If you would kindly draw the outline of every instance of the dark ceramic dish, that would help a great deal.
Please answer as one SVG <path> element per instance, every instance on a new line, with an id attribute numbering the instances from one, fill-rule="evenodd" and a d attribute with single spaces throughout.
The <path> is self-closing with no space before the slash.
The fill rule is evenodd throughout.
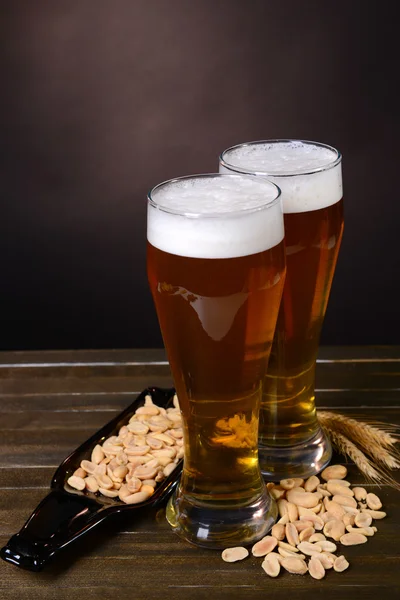
<path id="1" fill-rule="evenodd" d="M 172 404 L 174 389 L 165 390 L 157 388 L 148 388 L 128 407 L 67 457 L 56 471 L 51 482 L 51 492 L 42 501 L 19 532 L 13 536 L 0 552 L 1 558 L 22 568 L 38 572 L 61 550 L 109 517 L 127 511 L 138 511 L 147 507 L 156 507 L 163 504 L 175 488 L 179 480 L 182 468 L 182 460 L 168 478 L 158 484 L 153 495 L 146 501 L 136 505 L 128 505 L 119 500 L 88 492 L 81 492 L 73 489 L 65 482 L 79 466 L 82 459 L 90 459 L 91 451 L 96 444 L 101 444 L 106 438 L 116 434 L 138 408 L 143 405 L 147 394 L 151 395 L 155 404 L 167 408 Z"/>

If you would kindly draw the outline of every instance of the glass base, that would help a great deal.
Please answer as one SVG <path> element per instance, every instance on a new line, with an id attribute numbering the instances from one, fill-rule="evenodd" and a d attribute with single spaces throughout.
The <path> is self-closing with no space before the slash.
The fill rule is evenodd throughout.
<path id="1" fill-rule="evenodd" d="M 264 479 L 277 482 L 282 479 L 298 477 L 303 478 L 307 478 L 312 475 L 315 475 L 324 469 L 330 461 L 332 454 L 331 443 L 321 428 L 314 437 L 303 443 L 297 445 L 284 447 L 274 446 L 259 446 L 259 460 L 260 466 Z"/>
<path id="2" fill-rule="evenodd" d="M 258 500 L 247 506 L 226 508 L 209 506 L 197 506 L 193 504 L 178 489 L 168 501 L 166 513 L 167 520 L 176 533 L 187 541 L 198 546 L 206 547 L 212 549 L 224 549 L 228 547 L 240 546 L 253 544 L 267 534 L 275 522 L 277 515 L 277 505 L 266 490 Z"/>

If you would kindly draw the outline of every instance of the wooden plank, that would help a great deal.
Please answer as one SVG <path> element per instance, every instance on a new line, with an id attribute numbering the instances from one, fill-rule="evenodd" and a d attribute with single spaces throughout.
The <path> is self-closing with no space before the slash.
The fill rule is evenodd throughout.
<path id="1" fill-rule="evenodd" d="M 18 494 L 20 489 L 40 489 L 43 497 L 49 490 L 50 483 L 55 471 L 55 467 L 46 465 L 40 468 L 36 466 L 29 465 L 24 467 L 15 468 L 2 463 L 0 466 L 0 490 L 5 489 L 14 489 L 16 494 Z M 31 503 L 32 510 L 35 508 Z"/>
<path id="2" fill-rule="evenodd" d="M 339 389 L 366 390 L 370 389 L 374 390 L 391 389 L 400 390 L 400 363 L 389 362 L 387 363 L 370 363 L 364 362 L 354 363 L 350 362 L 336 363 L 318 363 L 316 373 L 316 388 L 327 389 Z"/>
<path id="3" fill-rule="evenodd" d="M 329 410 L 332 409 L 340 412 L 349 411 L 353 412 L 355 411 L 359 414 L 365 413 L 370 415 L 372 410 L 378 412 L 388 409 L 399 409 L 400 405 L 399 399 L 400 395 L 399 391 L 382 389 L 378 390 L 364 390 L 342 389 L 325 390 L 316 388 L 316 406 L 321 409 Z M 379 414 L 375 418 L 379 418 Z"/>
<path id="4" fill-rule="evenodd" d="M 171 533 L 167 540 L 131 543 L 124 548 L 122 553 L 101 558 L 89 552 L 82 556 L 71 549 L 63 558 L 63 567 L 55 565 L 42 573 L 17 572 L 11 567 L 2 574 L 1 589 L 15 589 L 16 583 L 22 592 L 34 586 L 46 587 L 57 581 L 57 588 L 67 589 L 79 582 L 81 590 L 107 584 L 107 588 L 117 588 L 125 592 L 135 593 L 135 597 L 148 597 L 148 591 L 167 592 L 169 598 L 181 598 L 183 594 L 198 598 L 201 591 L 220 596 L 221 591 L 229 592 L 235 598 L 258 598 L 266 593 L 276 592 L 276 597 L 285 598 L 294 590 L 298 599 L 312 590 L 317 590 L 328 598 L 353 597 L 354 591 L 348 596 L 343 595 L 348 590 L 355 589 L 365 597 L 368 592 L 387 591 L 389 599 L 396 589 L 396 581 L 392 581 L 398 567 L 398 559 L 394 556 L 389 556 L 383 561 L 373 549 L 373 541 L 358 547 L 348 548 L 346 553 L 352 568 L 342 574 L 329 571 L 325 580 L 316 582 L 308 576 L 302 577 L 285 574 L 275 581 L 268 578 L 261 569 L 262 559 L 251 557 L 241 563 L 229 564 L 223 563 L 218 552 L 193 548 L 175 538 Z M 92 546 L 97 545 L 92 539 Z"/>
<path id="5" fill-rule="evenodd" d="M 55 431 L 73 429 L 76 431 L 81 430 L 87 431 L 89 426 L 94 432 L 99 429 L 119 413 L 121 411 L 115 410 L 99 411 L 50 411 L 46 412 L 38 411 L 31 411 L 3 414 L 4 429 L 9 432 L 14 431 L 22 432 L 26 434 L 31 431 L 35 431 L 39 430 L 42 432 L 50 430 Z"/>
<path id="6" fill-rule="evenodd" d="M 30 394 L 75 393 L 81 393 L 104 392 L 111 393 L 120 392 L 137 393 L 149 386 L 170 387 L 173 385 L 170 375 L 163 373 L 152 372 L 145 376 L 103 377 L 92 377 L 88 375 L 85 377 L 74 377 L 65 375 L 65 377 L 50 377 L 13 378 L 3 379 L 0 383 L 0 394 L 24 394 L 28 391 Z M 164 368 L 168 371 L 168 366 Z"/>
<path id="7" fill-rule="evenodd" d="M 2 460 L 0 464 L 16 467 L 22 465 L 33 465 L 37 466 L 50 465 L 57 466 L 74 450 L 98 430 L 94 427 L 71 432 L 67 437 L 62 434 L 67 430 L 58 431 L 50 430 L 44 435 L 41 431 L 31 431 L 28 441 L 23 431 L 2 432 L 2 443 L 0 443 L 0 453 L 2 456 Z"/>
<path id="8" fill-rule="evenodd" d="M 55 379 L 59 378 L 66 379 L 72 378 L 77 379 L 84 379 L 100 377 L 106 379 L 111 378 L 114 380 L 122 378 L 151 376 L 153 374 L 166 375 L 170 374 L 169 363 L 158 364 L 136 363 L 116 363 L 110 362 L 106 363 L 100 362 L 98 363 L 83 363 L 49 364 L 40 366 L 33 363 L 24 365 L 24 369 L 17 365 L 5 365 L 4 363 L 0 369 L 0 381 L 2 382 L 11 378 L 27 381 L 40 377 L 46 379 L 51 378 Z"/>
<path id="9" fill-rule="evenodd" d="M 109 349 L 105 350 L 65 350 L 0 352 L 0 365 L 19 365 L 22 367 L 27 364 L 35 364 L 41 366 L 51 364 L 58 364 L 67 363 L 75 365 L 81 363 L 132 363 L 136 362 L 141 363 L 150 363 L 166 361 L 165 349 Z"/>
<path id="10" fill-rule="evenodd" d="M 367 345 L 363 346 L 337 346 L 320 346 L 318 353 L 318 360 L 339 361 L 362 361 L 367 360 L 372 361 L 393 360 L 396 362 L 400 362 L 400 346 Z"/>
<path id="11" fill-rule="evenodd" d="M 86 412 L 109 411 L 121 411 L 137 398 L 142 389 L 135 392 L 78 392 L 74 393 L 64 392 L 59 392 L 52 394 L 33 394 L 29 393 L 25 394 L 0 394 L 0 418 L 5 418 L 5 413 L 14 413 L 30 411 L 41 412 L 45 413 L 52 412 L 70 412 L 74 411 L 82 413 Z"/>
<path id="12" fill-rule="evenodd" d="M 137 398 L 139 390 L 135 393 L 131 392 L 78 392 L 74 393 L 64 392 L 57 392 L 53 394 L 0 394 L 0 420 L 6 424 L 6 414 L 16 414 L 20 412 L 40 412 L 44 413 L 57 412 L 72 412 L 85 413 L 121 411 Z M 332 408 L 348 408 L 358 407 L 372 409 L 383 407 L 397 408 L 400 404 L 399 400 L 400 394 L 397 390 L 382 389 L 378 391 L 372 390 L 332 389 L 327 390 L 316 388 L 316 402 L 318 406 Z M 49 414 L 43 418 L 52 418 Z"/>
<path id="13" fill-rule="evenodd" d="M 172 382 L 167 364 L 150 364 L 165 361 L 165 352 L 148 350 L 144 354 L 140 351 L 104 351 L 29 353 L 3 353 L 0 371 L 0 392 L 4 394 L 17 395 L 22 394 L 59 393 L 130 393 L 137 392 L 149 385 L 171 386 Z M 320 352 L 321 357 L 317 367 L 317 389 L 343 391 L 356 388 L 365 391 L 376 391 L 381 389 L 396 390 L 400 389 L 400 371 L 396 358 L 399 354 L 398 349 L 382 347 L 354 348 L 339 348 L 329 349 L 322 348 Z M 39 369 L 33 365 L 44 364 L 40 360 L 48 361 Z M 354 358 L 356 352 L 362 358 Z"/>
<path id="14" fill-rule="evenodd" d="M 20 371 L 10 368 L 7 374 L 0 379 L 0 394 L 36 394 L 67 393 L 126 392 L 136 393 L 149 386 L 171 387 L 172 381 L 168 364 L 157 367 L 153 366 L 135 367 L 119 367 L 115 371 L 110 367 L 76 368 L 58 369 L 57 367 L 43 370 L 31 369 Z M 400 363 L 390 362 L 386 363 L 358 363 L 345 362 L 341 363 L 321 363 L 317 364 L 316 381 L 316 389 L 331 389 L 340 390 L 345 389 L 376 390 L 400 390 Z"/>
<path id="15" fill-rule="evenodd" d="M 165 349 L 108 349 L 106 350 L 75 350 L 2 352 L 0 356 L 0 365 L 15 365 L 34 364 L 38 365 L 68 363 L 74 364 L 81 363 L 116 363 L 121 362 L 126 363 L 130 362 L 149 363 L 166 361 Z M 317 357 L 322 360 L 339 360 L 386 359 L 391 358 L 398 362 L 400 358 L 400 346 L 370 346 L 321 346 Z"/>
<path id="16" fill-rule="evenodd" d="M 395 598 L 399 589 L 383 583 L 375 583 L 372 587 L 367 584 L 338 584 L 332 585 L 330 580 L 328 595 L 325 581 L 322 585 L 314 581 L 314 585 L 307 588 L 297 585 L 293 574 L 291 586 L 284 587 L 275 580 L 266 588 L 240 583 L 219 585 L 202 583 L 195 585 L 181 585 L 175 584 L 167 585 L 162 581 L 158 581 L 150 586 L 140 585 L 135 575 L 131 577 L 135 580 L 130 586 L 125 582 L 115 586 L 106 586 L 101 583 L 104 579 L 104 574 L 96 584 L 85 587 L 78 585 L 63 587 L 59 586 L 58 578 L 54 577 L 54 580 L 33 588 L 28 585 L 22 588 L 1 590 L 3 600 L 55 600 L 72 600 L 83 595 L 90 600 L 109 600 L 114 597 L 123 600 L 129 600 L 140 598 L 147 600 L 158 600 L 165 595 L 170 600 L 182 600 L 182 597 L 199 600 L 209 600 L 214 597 L 223 600 L 259 600 L 264 597 L 286 599 L 289 594 L 298 600 L 302 598 L 309 598 L 309 594 L 324 593 L 325 598 L 340 598 L 344 600 L 349 600 L 354 598 L 355 591 L 362 595 L 363 600 L 376 600 L 377 594 L 383 594 L 390 598 Z M 57 584 L 57 597 L 54 596 L 54 588 Z"/>

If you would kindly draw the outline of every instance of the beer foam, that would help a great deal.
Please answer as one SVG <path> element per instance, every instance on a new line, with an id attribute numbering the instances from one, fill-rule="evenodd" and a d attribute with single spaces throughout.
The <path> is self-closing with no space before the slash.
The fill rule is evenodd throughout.
<path id="1" fill-rule="evenodd" d="M 336 150 L 330 147 L 310 142 L 283 140 L 259 142 L 241 145 L 231 148 L 222 153 L 222 162 L 220 166 L 220 172 L 243 172 L 251 174 L 264 176 L 278 185 L 281 190 L 284 213 L 297 213 L 318 210 L 329 206 L 339 201 L 343 196 L 341 161 Z"/>
<path id="2" fill-rule="evenodd" d="M 231 258 L 250 255 L 264 251 L 275 246 L 282 241 L 284 234 L 282 209 L 280 199 L 275 200 L 278 194 L 276 187 L 264 179 L 239 175 L 212 175 L 171 180 L 151 190 L 148 206 L 147 238 L 152 245 L 166 252 L 182 256 L 198 258 Z"/>

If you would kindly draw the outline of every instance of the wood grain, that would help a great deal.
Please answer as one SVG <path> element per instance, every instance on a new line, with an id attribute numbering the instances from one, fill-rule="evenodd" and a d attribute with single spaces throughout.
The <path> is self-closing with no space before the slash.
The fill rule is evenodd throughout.
<path id="1" fill-rule="evenodd" d="M 261 598 L 309 598 L 311 593 L 331 598 L 352 599 L 358 594 L 365 600 L 375 599 L 378 593 L 394 599 L 400 593 L 399 558 L 400 518 L 399 493 L 385 486 L 367 485 L 382 498 L 388 518 L 376 523 L 379 532 L 366 545 L 344 549 L 352 568 L 341 575 L 330 571 L 324 581 L 286 574 L 273 581 L 261 571 L 261 559 L 250 557 L 241 563 L 227 564 L 220 559 L 220 553 L 193 547 L 178 539 L 171 531 L 162 514 L 153 512 L 140 518 L 125 517 L 92 532 L 58 557 L 54 563 L 41 573 L 31 573 L 0 561 L 0 600 L 46 600 L 83 598 L 101 600 L 132 598 L 157 599 L 165 595 L 171 600 L 211 598 L 257 600 Z M 12 534 L 18 531 L 47 491 L 54 470 L 66 455 L 95 431 L 133 401 L 139 392 L 149 385 L 171 386 L 171 380 L 164 353 L 160 351 L 123 351 L 3 353 L 0 360 L 0 543 L 4 545 Z M 400 424 L 400 348 L 386 347 L 339 348 L 321 348 L 317 372 L 317 403 L 319 407 Z M 353 465 L 349 465 L 349 481 L 364 484 L 363 478 Z"/>

